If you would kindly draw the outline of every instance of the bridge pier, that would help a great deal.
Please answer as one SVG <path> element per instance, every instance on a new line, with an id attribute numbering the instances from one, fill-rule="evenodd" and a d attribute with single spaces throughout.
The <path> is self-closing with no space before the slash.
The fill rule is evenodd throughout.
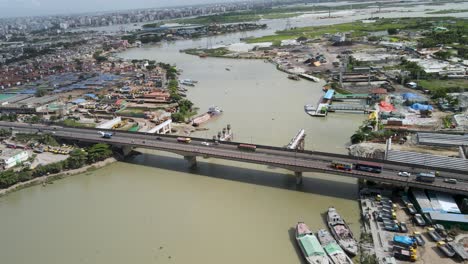
<path id="1" fill-rule="evenodd" d="M 132 151 L 133 149 L 133 147 L 129 146 L 123 146 L 122 148 L 122 152 L 124 157 L 128 156 Z"/>
<path id="2" fill-rule="evenodd" d="M 296 184 L 298 185 L 302 184 L 302 178 L 303 180 L 302 172 L 294 172 L 296 179 Z"/>
<path id="3" fill-rule="evenodd" d="M 190 169 L 191 168 L 192 168 L 196 167 L 197 163 L 196 156 L 184 156 L 184 159 L 188 161 Z"/>

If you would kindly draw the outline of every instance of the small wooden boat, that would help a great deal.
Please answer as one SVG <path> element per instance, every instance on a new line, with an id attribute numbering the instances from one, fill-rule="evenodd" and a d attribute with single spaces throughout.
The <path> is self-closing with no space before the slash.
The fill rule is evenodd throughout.
<path id="1" fill-rule="evenodd" d="M 328 226 L 333 236 L 338 242 L 345 252 L 352 256 L 356 255 L 358 251 L 358 242 L 354 239 L 352 231 L 346 223 L 337 212 L 334 207 L 329 207 L 327 217 Z"/>
<path id="2" fill-rule="evenodd" d="M 299 81 L 300 79 L 300 77 L 296 75 L 288 75 L 288 79 L 295 80 L 295 81 Z"/>

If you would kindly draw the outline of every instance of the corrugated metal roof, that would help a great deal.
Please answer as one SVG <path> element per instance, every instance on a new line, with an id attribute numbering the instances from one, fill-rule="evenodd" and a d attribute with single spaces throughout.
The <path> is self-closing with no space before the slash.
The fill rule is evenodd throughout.
<path id="1" fill-rule="evenodd" d="M 444 221 L 453 222 L 464 223 L 468 223 L 468 215 L 460 214 L 443 213 L 437 212 L 429 212 L 430 216 L 433 221 Z"/>
<path id="2" fill-rule="evenodd" d="M 389 150 L 388 152 L 387 159 L 392 161 L 417 164 L 419 165 L 436 167 L 452 169 L 463 170 L 468 171 L 468 160 L 464 160 L 459 158 L 454 158 L 450 157 L 427 154 L 414 152 Z"/>

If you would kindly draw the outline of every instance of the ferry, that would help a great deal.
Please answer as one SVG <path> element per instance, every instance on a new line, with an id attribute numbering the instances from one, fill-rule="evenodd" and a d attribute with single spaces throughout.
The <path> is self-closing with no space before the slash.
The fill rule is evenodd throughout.
<path id="1" fill-rule="evenodd" d="M 296 226 L 296 240 L 308 264 L 329 264 L 330 261 L 324 250 L 320 244 L 317 238 L 305 223 L 299 222 Z"/>
<path id="2" fill-rule="evenodd" d="M 338 242 L 345 252 L 352 256 L 357 255 L 358 251 L 358 242 L 354 239 L 352 231 L 346 223 L 337 212 L 333 206 L 328 209 L 327 218 L 328 226 L 333 236 Z"/>
<path id="3" fill-rule="evenodd" d="M 337 243 L 336 241 L 328 231 L 324 229 L 320 229 L 319 231 L 318 229 L 317 236 L 319 241 L 333 263 L 334 264 L 353 264 L 353 262 L 350 258 L 342 249 Z"/>

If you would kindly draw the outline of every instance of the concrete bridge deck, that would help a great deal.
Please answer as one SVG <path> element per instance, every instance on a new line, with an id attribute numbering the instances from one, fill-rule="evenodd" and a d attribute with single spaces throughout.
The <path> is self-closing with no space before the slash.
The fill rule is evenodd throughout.
<path id="1" fill-rule="evenodd" d="M 0 122 L 0 128 L 9 129 L 25 133 L 37 133 L 40 128 L 43 133 L 53 133 L 55 137 L 86 142 L 105 142 L 112 145 L 130 148 L 136 147 L 166 151 L 182 155 L 193 164 L 196 162 L 196 156 L 208 157 L 259 164 L 287 169 L 298 174 L 304 172 L 319 172 L 370 180 L 406 187 L 415 187 L 468 195 L 468 172 L 413 164 L 378 160 L 383 166 L 383 171 L 379 174 L 354 170 L 350 171 L 344 171 L 331 168 L 330 163 L 334 160 L 351 163 L 368 160 L 352 156 L 311 151 L 297 151 L 279 147 L 263 146 L 257 145 L 256 152 L 248 152 L 239 150 L 236 142 L 224 142 L 220 144 L 207 146 L 201 144 L 205 139 L 192 138 L 191 144 L 177 142 L 176 136 L 158 136 L 127 132 L 118 132 L 110 139 L 101 138 L 96 129 L 91 129 L 22 124 L 20 123 Z M 439 170 L 441 175 L 434 183 L 427 183 L 416 181 L 416 176 L 404 177 L 397 176 L 398 171 L 407 171 L 412 173 L 428 171 L 429 170 Z M 459 180 L 457 184 L 444 183 L 443 178 L 455 178 Z"/>

